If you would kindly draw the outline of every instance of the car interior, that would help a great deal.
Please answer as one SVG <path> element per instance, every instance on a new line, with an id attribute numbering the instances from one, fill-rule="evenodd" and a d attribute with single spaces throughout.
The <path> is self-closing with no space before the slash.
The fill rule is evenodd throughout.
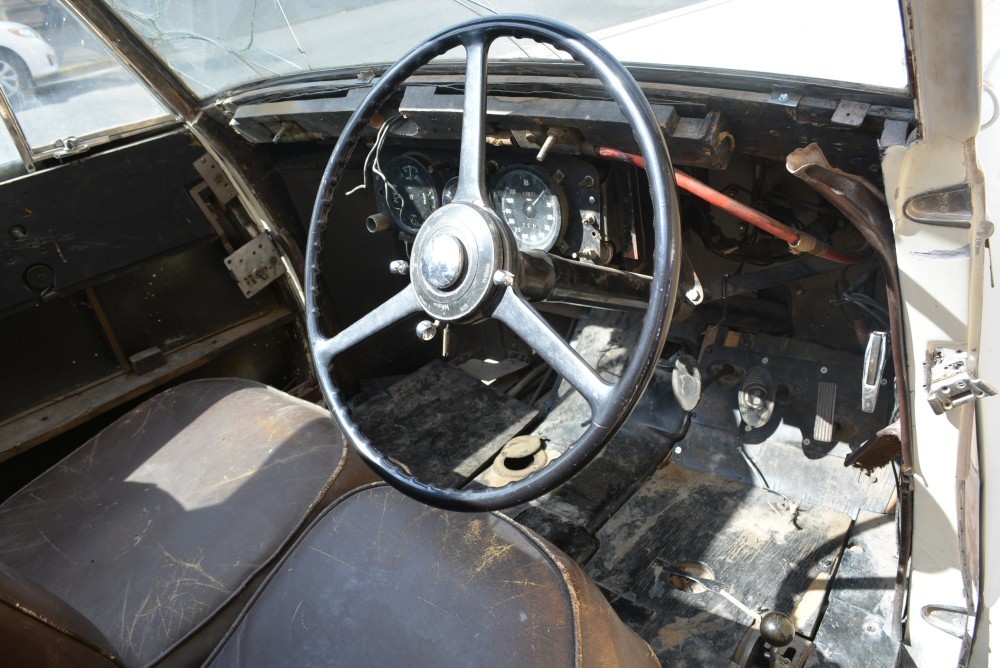
<path id="1" fill-rule="evenodd" d="M 334 78 L 316 73 L 234 92 L 186 122 L 173 121 L 0 183 L 0 339 L 0 486 L 0 642 L 11 665 L 260 665 L 893 666 L 900 646 L 905 587 L 907 414 L 898 278 L 882 179 L 881 152 L 904 143 L 915 127 L 913 101 L 903 95 L 727 74 L 636 76 L 576 30 L 536 17 L 493 17 L 452 28 L 424 41 L 388 70 Z M 490 43 L 511 38 L 545 42 L 568 56 L 554 65 L 484 63 Z M 466 51 L 456 64 L 437 58 L 453 48 Z"/>

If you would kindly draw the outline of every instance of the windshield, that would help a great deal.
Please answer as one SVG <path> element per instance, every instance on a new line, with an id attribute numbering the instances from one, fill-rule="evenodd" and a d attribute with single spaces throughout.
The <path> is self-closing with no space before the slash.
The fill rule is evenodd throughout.
<path id="1" fill-rule="evenodd" d="M 569 24 L 595 37 L 623 62 L 656 66 L 684 66 L 809 77 L 897 91 L 907 88 L 907 73 L 899 7 L 896 0 L 842 0 L 822 3 L 797 0 L 548 0 L 544 3 L 521 0 L 213 0 L 107 0 L 198 96 L 207 97 L 245 83 L 308 71 L 391 63 L 433 33 L 470 18 L 497 13 L 538 13 Z M 491 58 L 545 60 L 566 57 L 553 49 L 533 43 L 505 41 L 492 46 Z"/>

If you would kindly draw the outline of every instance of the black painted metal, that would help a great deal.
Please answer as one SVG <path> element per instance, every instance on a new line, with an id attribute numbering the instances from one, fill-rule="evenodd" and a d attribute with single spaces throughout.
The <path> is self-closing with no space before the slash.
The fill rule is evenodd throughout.
<path id="1" fill-rule="evenodd" d="M 545 301 L 619 310 L 646 311 L 649 301 L 649 291 L 652 280 L 647 276 L 608 268 L 588 263 L 579 262 L 535 250 L 521 252 L 521 272 L 518 276 L 518 286 L 524 296 L 533 301 Z"/>
<path id="2" fill-rule="evenodd" d="M 84 158 L 78 165 L 40 171 L 26 180 L 13 180 L 0 185 L 0 252 L 5 259 L 0 268 L 0 311 L 28 306 L 48 296 L 46 287 L 65 294 L 108 274 L 151 257 L 214 237 L 213 230 L 182 185 L 200 180 L 192 165 L 203 153 L 186 132 L 172 132 L 146 142 L 137 143 L 126 151 L 108 152 Z M 28 269 L 48 266 L 48 283 Z"/>
<path id="3" fill-rule="evenodd" d="M 308 334 L 322 391 L 345 436 L 390 484 L 420 501 L 445 508 L 468 511 L 505 508 L 542 496 L 581 469 L 599 452 L 632 411 L 652 374 L 665 342 L 676 295 L 680 262 L 680 232 L 673 171 L 662 134 L 651 108 L 631 74 L 600 45 L 568 26 L 534 16 L 495 16 L 467 22 L 439 33 L 414 49 L 386 72 L 351 117 L 329 160 L 312 215 L 306 264 L 306 298 Z M 637 349 L 616 386 L 594 410 L 591 426 L 561 457 L 537 473 L 502 488 L 479 490 L 442 489 L 414 479 L 383 455 L 359 430 L 329 369 L 330 357 L 321 349 L 326 337 L 321 333 L 317 291 L 319 285 L 321 240 L 332 213 L 333 197 L 350 156 L 369 123 L 409 76 L 436 56 L 461 45 L 480 42 L 487 46 L 500 35 L 549 43 L 585 64 L 604 84 L 630 122 L 647 165 L 656 241 L 649 307 L 644 318 Z"/>

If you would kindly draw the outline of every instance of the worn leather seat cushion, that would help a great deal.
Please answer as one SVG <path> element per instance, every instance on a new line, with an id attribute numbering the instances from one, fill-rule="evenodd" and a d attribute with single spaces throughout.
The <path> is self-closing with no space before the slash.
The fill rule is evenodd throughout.
<path id="1" fill-rule="evenodd" d="M 75 610 L 53 595 L 5 565 L 0 564 L 0 646 L 3 650 L 3 664 L 10 666 L 86 666 L 96 668 L 112 668 L 119 665 L 110 644 L 100 631 Z"/>
<path id="2" fill-rule="evenodd" d="M 246 380 L 195 380 L 164 392 L 129 412 L 0 506 L 0 560 L 64 601 L 100 630 L 125 665 L 144 665 L 170 655 L 195 660 L 217 642 L 249 596 L 248 586 L 261 579 L 280 551 L 326 502 L 375 478 L 368 468 L 346 449 L 341 433 L 323 409 L 263 385 Z"/>
<path id="3" fill-rule="evenodd" d="M 427 507 L 386 486 L 378 485 L 355 491 L 324 512 L 281 561 L 211 660 L 213 666 L 452 666 L 627 666 L 636 668 L 659 665 L 650 648 L 619 620 L 595 585 L 574 562 L 532 532 L 498 513 L 460 514 Z"/>

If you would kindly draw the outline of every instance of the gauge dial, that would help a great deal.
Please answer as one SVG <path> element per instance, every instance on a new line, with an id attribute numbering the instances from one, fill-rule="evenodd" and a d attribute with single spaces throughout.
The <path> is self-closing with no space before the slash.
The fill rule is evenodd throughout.
<path id="1" fill-rule="evenodd" d="M 493 193 L 493 202 L 497 212 L 513 231 L 519 248 L 549 251 L 556 243 L 564 231 L 566 211 L 565 201 L 560 188 L 545 172 L 533 167 L 516 167 L 503 172 L 497 180 Z"/>
<path id="2" fill-rule="evenodd" d="M 454 201 L 454 199 L 458 186 L 458 176 L 452 178 L 446 183 L 442 192 L 442 200 L 443 204 L 449 204 Z"/>
<path id="3" fill-rule="evenodd" d="M 386 180 L 386 203 L 392 216 L 400 227 L 406 231 L 415 234 L 426 218 L 438 208 L 440 204 L 434 178 L 426 166 L 417 158 L 410 156 L 400 156 L 391 161 L 385 172 Z"/>

